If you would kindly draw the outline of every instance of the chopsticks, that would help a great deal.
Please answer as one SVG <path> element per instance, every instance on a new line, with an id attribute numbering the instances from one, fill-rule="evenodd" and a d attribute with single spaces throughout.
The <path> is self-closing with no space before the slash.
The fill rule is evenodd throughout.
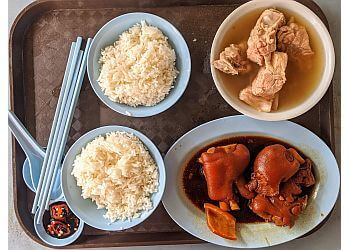
<path id="1" fill-rule="evenodd" d="M 39 179 L 37 190 L 34 200 L 33 205 L 31 212 L 34 214 L 36 211 L 39 201 L 41 194 L 42 187 L 47 171 L 48 160 L 49 152 L 52 152 L 52 146 L 55 130 L 57 126 L 59 110 L 62 105 L 63 98 L 63 94 L 66 90 L 67 88 L 67 80 L 70 69 L 72 65 L 72 61 L 74 52 L 75 51 L 76 43 L 74 42 L 73 41 L 70 51 L 67 64 L 65 71 L 61 89 L 55 113 L 54 118 L 52 125 L 52 130 L 51 128 L 49 139 L 43 164 Z"/>
<path id="2" fill-rule="evenodd" d="M 39 224 L 46 207 L 47 209 L 53 187 L 58 170 L 61 165 L 61 161 L 66 143 L 68 138 L 68 134 L 71 124 L 84 76 L 86 69 L 87 54 L 91 43 L 90 37 L 87 41 L 84 52 L 80 49 L 82 41 L 82 37 L 78 37 L 76 42 L 72 43 L 62 84 L 62 86 L 50 134 L 47 148 L 40 176 L 37 190 L 32 209 L 32 213 L 39 212 L 36 223 Z"/>
<path id="3" fill-rule="evenodd" d="M 63 140 L 61 140 L 61 142 L 59 146 L 59 150 L 60 150 L 58 154 L 59 155 L 58 159 L 62 159 L 63 154 L 66 143 L 68 136 L 71 123 L 73 118 L 74 112 L 78 99 L 79 94 L 84 77 L 86 69 L 86 68 L 88 49 L 89 48 L 91 43 L 90 37 L 87 41 L 86 47 L 83 55 L 82 56 L 81 54 L 82 58 L 81 64 L 79 70 L 75 71 L 77 72 L 77 77 L 76 84 L 71 101 L 69 108 L 70 109 L 66 109 L 68 117 L 66 122 L 64 125 L 64 129 L 62 132 L 62 136 Z M 50 198 L 52 189 L 55 182 L 55 178 L 59 167 L 62 163 L 58 160 L 58 161 L 54 162 L 54 172 L 48 191 L 47 197 L 45 203 L 45 209 L 48 209 L 49 199 Z"/>

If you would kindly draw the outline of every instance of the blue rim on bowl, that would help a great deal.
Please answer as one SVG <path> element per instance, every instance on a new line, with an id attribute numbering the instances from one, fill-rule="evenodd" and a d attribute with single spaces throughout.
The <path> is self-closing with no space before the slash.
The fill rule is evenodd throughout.
<path id="1" fill-rule="evenodd" d="M 62 169 L 61 180 L 62 189 L 66 202 L 75 215 L 81 219 L 87 224 L 98 229 L 112 231 L 117 231 L 127 229 L 135 226 L 141 223 L 150 216 L 160 203 L 165 187 L 166 178 L 165 173 L 165 168 L 162 156 L 157 148 L 150 139 L 141 133 L 131 128 L 120 126 L 105 126 L 93 130 L 80 137 L 71 147 L 65 157 Z M 152 209 L 146 211 L 142 211 L 140 217 L 124 221 L 118 220 L 112 223 L 102 215 L 106 214 L 106 209 L 97 209 L 97 205 L 90 199 L 84 199 L 81 195 L 82 191 L 81 187 L 78 187 L 74 176 L 71 175 L 73 165 L 76 155 L 80 154 L 83 147 L 97 137 L 101 135 L 103 136 L 111 132 L 115 132 L 118 131 L 122 131 L 134 134 L 135 136 L 139 138 L 148 150 L 157 165 L 159 173 L 158 182 L 158 191 L 151 196 L 153 207 Z"/>
<path id="2" fill-rule="evenodd" d="M 139 117 L 146 117 L 158 114 L 166 110 L 176 103 L 182 95 L 187 87 L 190 76 L 191 68 L 191 60 L 189 50 L 185 40 L 179 31 L 170 23 L 166 20 L 158 16 L 148 13 L 137 12 L 121 15 L 111 20 L 102 27 L 97 33 L 93 39 L 91 46 L 88 53 L 87 71 L 90 83 L 94 91 L 101 101 L 114 111 L 128 116 Z M 127 30 L 134 25 L 141 22 L 143 19 L 149 24 L 159 28 L 168 39 L 169 43 L 176 53 L 176 68 L 178 69 L 179 73 L 175 81 L 174 86 L 164 100 L 153 106 L 141 106 L 133 107 L 110 100 L 103 92 L 97 81 L 100 70 L 100 64 L 98 63 L 101 53 L 101 49 L 113 44 L 118 39 L 120 34 Z"/>

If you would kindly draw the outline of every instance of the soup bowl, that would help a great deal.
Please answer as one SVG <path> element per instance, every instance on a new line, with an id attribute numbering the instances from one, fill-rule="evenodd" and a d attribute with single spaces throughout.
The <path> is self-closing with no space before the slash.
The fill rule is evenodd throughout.
<path id="1" fill-rule="evenodd" d="M 239 112 L 256 119 L 271 121 L 287 120 L 302 115 L 318 103 L 325 94 L 332 80 L 335 64 L 335 54 L 332 40 L 326 27 L 319 17 L 311 10 L 305 6 L 293 0 L 253 0 L 242 5 L 233 11 L 223 22 L 220 26 L 214 38 L 211 49 L 210 61 L 212 77 L 219 92 L 226 102 Z M 213 66 L 213 62 L 220 57 L 219 55 L 223 48 L 229 46 L 229 43 L 224 44 L 227 33 L 232 31 L 233 27 L 237 22 L 251 13 L 260 10 L 262 11 L 269 8 L 275 8 L 282 11 L 285 11 L 292 16 L 300 17 L 308 26 L 313 27 L 314 32 L 320 42 L 320 49 L 319 53 L 322 53 L 323 67 L 320 71 L 320 76 L 315 84 L 315 87 L 300 101 L 294 105 L 268 113 L 259 111 L 250 106 L 239 99 L 238 94 L 233 93 L 224 85 L 224 73 L 218 70 Z M 288 85 L 288 77 L 285 85 Z M 246 87 L 251 83 L 247 82 Z"/>

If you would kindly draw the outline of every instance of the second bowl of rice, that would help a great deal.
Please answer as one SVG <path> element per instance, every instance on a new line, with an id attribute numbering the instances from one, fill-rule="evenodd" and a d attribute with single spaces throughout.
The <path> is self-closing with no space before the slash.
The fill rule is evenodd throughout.
<path id="1" fill-rule="evenodd" d="M 191 69 L 191 63 L 190 54 L 186 42 L 180 33 L 174 26 L 164 19 L 155 15 L 146 13 L 130 13 L 113 18 L 98 31 L 93 40 L 88 54 L 87 69 L 90 82 L 96 94 L 108 107 L 117 112 L 128 116 L 139 117 L 145 117 L 155 115 L 164 111 L 174 105 L 184 92 L 189 80 Z"/>
<path id="2" fill-rule="evenodd" d="M 144 135 L 133 129 L 121 126 L 106 126 L 90 131 L 78 139 L 68 151 L 63 164 L 61 178 L 62 189 L 67 203 L 74 213 L 82 220 L 89 225 L 99 229 L 113 231 L 123 230 L 139 224 L 152 214 L 160 202 L 165 186 L 165 172 L 162 156 L 154 144 Z"/>

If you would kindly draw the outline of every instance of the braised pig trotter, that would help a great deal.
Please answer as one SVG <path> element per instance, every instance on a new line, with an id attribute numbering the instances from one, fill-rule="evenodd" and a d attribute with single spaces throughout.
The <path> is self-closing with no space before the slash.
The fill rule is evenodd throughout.
<path id="1" fill-rule="evenodd" d="M 264 219 L 269 222 L 274 222 L 278 226 L 287 226 L 291 227 L 294 225 L 295 221 L 302 210 L 306 207 L 307 201 L 307 196 L 302 197 L 293 202 L 287 202 L 289 201 L 279 199 L 277 196 L 269 197 L 263 196 L 265 195 L 258 194 L 255 198 L 251 200 L 250 207 L 253 212 Z"/>
<path id="2" fill-rule="evenodd" d="M 254 171 L 252 175 L 252 179 L 248 186 L 250 190 L 254 189 L 258 193 L 267 196 L 273 196 L 279 194 L 279 187 L 281 182 L 286 182 L 290 178 L 298 171 L 301 163 L 297 160 L 301 158 L 299 153 L 297 157 L 293 156 L 298 152 L 292 149 L 287 149 L 283 146 L 279 144 L 275 144 L 266 147 L 258 154 L 254 162 Z"/>
<path id="3" fill-rule="evenodd" d="M 220 208 L 221 206 L 225 211 L 228 206 L 233 210 L 238 209 L 237 199 L 233 191 L 233 185 L 235 182 L 242 174 L 249 163 L 250 157 L 249 151 L 245 145 L 241 144 L 231 144 L 226 146 L 209 148 L 206 152 L 202 153 L 199 161 L 203 166 L 204 175 L 207 183 L 208 195 L 210 199 L 221 202 Z M 228 205 L 225 207 L 222 202 Z"/>

